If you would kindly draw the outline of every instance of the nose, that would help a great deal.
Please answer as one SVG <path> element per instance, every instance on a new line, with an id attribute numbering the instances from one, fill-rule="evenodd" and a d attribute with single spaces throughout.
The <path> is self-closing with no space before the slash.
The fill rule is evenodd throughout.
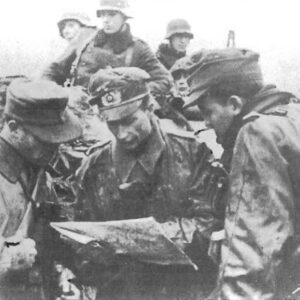
<path id="1" fill-rule="evenodd" d="M 102 20 L 104 24 L 108 24 L 110 20 L 110 16 L 105 14 L 105 15 L 102 16 Z"/>
<path id="2" fill-rule="evenodd" d="M 126 126 L 120 125 L 119 124 L 117 131 L 117 136 L 116 134 L 117 139 L 121 140 L 125 140 L 127 136 L 128 135 Z"/>

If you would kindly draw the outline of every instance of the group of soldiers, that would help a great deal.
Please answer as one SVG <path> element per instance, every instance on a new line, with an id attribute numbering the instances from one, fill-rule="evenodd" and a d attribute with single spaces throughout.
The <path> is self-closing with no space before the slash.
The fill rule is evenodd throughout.
<path id="1" fill-rule="evenodd" d="M 18 78 L 12 81 L 6 90 L 3 127 L 0 136 L 0 299 L 6 300 L 157 299 L 212 299 L 298 299 L 300 235 L 299 201 L 300 163 L 300 108 L 298 99 L 292 94 L 264 83 L 259 61 L 259 54 L 251 50 L 235 48 L 202 50 L 187 56 L 186 49 L 193 36 L 189 23 L 181 19 L 172 20 L 167 27 L 166 43 L 162 44 L 155 55 L 146 43 L 132 35 L 127 21 L 131 18 L 126 0 L 101 0 L 96 13 L 103 23 L 102 29 L 95 28 L 82 14 L 67 14 L 58 23 L 60 35 L 69 42 L 66 51 L 46 68 L 40 79 Z M 170 240 L 189 257 L 196 267 L 181 265 L 158 265 L 144 262 L 135 257 L 118 254 L 114 246 L 100 241 L 79 244 L 51 230 L 50 222 L 71 221 L 87 221 L 98 222 L 144 218 L 152 216 L 159 223 Z M 218 160 L 199 134 L 194 134 L 191 121 L 205 121 L 205 129 L 213 129 L 223 150 L 222 157 Z M 166 127 L 163 119 L 169 119 L 173 125 Z"/>

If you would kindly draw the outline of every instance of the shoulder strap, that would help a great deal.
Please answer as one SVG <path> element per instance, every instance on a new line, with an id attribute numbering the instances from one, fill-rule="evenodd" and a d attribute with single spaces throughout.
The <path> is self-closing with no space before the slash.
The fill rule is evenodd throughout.
<path id="1" fill-rule="evenodd" d="M 125 66 L 128 67 L 131 65 L 133 54 L 133 45 L 131 45 L 131 46 L 127 48 L 126 52 L 125 61 Z"/>
<path id="2" fill-rule="evenodd" d="M 64 85 L 69 87 L 74 85 L 75 80 L 79 62 L 82 54 L 98 33 L 98 31 L 96 31 L 96 32 L 92 34 L 86 39 L 84 41 L 78 48 L 76 52 L 76 57 L 71 66 L 70 72 L 70 76 L 67 79 Z"/>

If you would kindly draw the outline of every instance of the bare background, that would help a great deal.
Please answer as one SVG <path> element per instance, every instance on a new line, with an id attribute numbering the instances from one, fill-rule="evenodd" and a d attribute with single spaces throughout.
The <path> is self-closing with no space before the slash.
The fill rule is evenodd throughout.
<path id="1" fill-rule="evenodd" d="M 300 20 L 300 1 L 296 0 L 131 0 L 132 12 L 134 19 L 130 20 L 134 35 L 146 40 L 154 50 L 163 39 L 167 22 L 171 19 L 179 17 L 186 18 L 191 23 L 195 38 L 191 43 L 190 52 L 202 48 L 222 47 L 226 46 L 227 34 L 229 30 L 234 30 L 236 34 L 236 46 L 250 48 L 261 53 L 261 60 L 266 82 L 275 82 L 280 87 L 300 95 L 300 40 L 299 36 Z M 66 11 L 85 11 L 93 18 L 98 4 L 98 0 L 1 0 L 0 19 L 0 76 L 23 74 L 31 76 L 37 75 L 43 66 L 61 53 L 67 45 L 58 35 L 57 22 L 61 14 Z M 94 18 L 95 23 L 100 21 Z"/>

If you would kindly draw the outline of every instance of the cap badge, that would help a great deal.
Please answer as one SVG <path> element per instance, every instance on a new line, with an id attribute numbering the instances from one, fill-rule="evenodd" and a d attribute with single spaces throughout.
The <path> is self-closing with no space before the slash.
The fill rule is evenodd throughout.
<path id="1" fill-rule="evenodd" d="M 121 92 L 117 90 L 115 90 L 107 93 L 101 98 L 103 106 L 105 107 L 120 104 L 122 101 Z"/>

